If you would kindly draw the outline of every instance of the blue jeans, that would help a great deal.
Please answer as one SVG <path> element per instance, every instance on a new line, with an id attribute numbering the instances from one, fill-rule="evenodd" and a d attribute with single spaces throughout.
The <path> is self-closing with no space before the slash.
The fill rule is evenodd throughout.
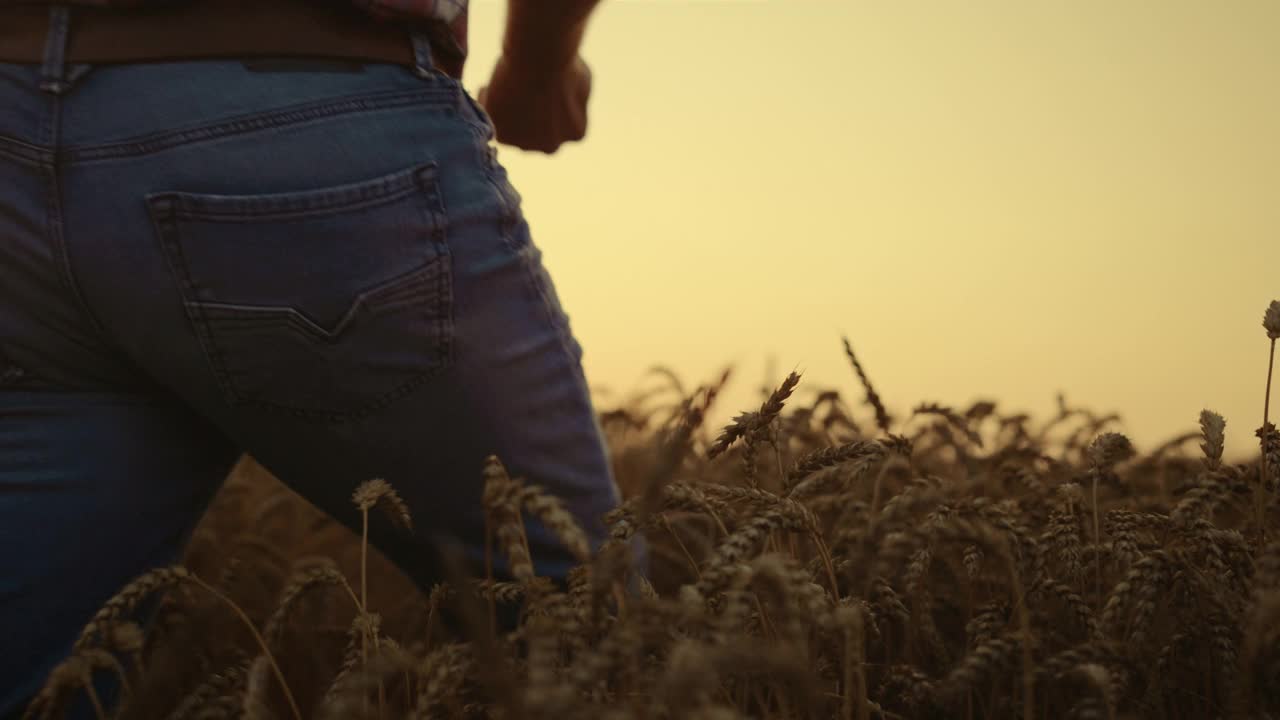
<path id="1" fill-rule="evenodd" d="M 461 541 L 473 574 L 483 575 L 484 546 L 481 472 L 485 456 L 498 454 L 511 472 L 561 497 L 599 546 L 606 532 L 600 519 L 619 499 L 582 371 L 580 350 L 520 211 L 520 198 L 495 158 L 490 120 L 456 80 L 434 71 L 420 45 L 419 68 L 382 64 L 283 71 L 227 60 L 89 66 L 61 64 L 58 37 L 44 66 L 0 64 L 0 649 L 0 718 L 32 696 L 98 607 L 138 574 L 179 561 L 185 541 L 235 460 L 246 451 L 305 498 L 351 528 L 361 526 L 350 496 L 359 482 L 384 477 L 404 496 L 415 523 L 410 535 L 373 516 L 370 540 L 424 589 L 443 579 L 431 538 L 444 533 Z M 544 526 L 526 517 L 537 574 L 563 579 L 573 560 Z"/>

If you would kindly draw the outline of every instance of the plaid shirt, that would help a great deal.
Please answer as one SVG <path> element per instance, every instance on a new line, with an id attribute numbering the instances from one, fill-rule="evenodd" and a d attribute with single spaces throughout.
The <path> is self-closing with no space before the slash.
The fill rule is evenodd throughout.
<path id="1" fill-rule="evenodd" d="M 467 38 L 468 0 L 352 0 L 353 4 L 377 18 L 392 21 L 419 20 L 426 19 L 434 21 L 449 29 L 447 36 L 454 46 L 448 49 L 460 59 L 465 59 L 467 52 Z"/>
<path id="2" fill-rule="evenodd" d="M 354 5 L 379 20 L 395 22 L 429 20 L 448 32 L 433 33 L 433 40 L 443 38 L 453 46 L 443 49 L 461 60 L 466 58 L 467 50 L 467 34 L 468 0 L 350 0 Z M 71 4 L 102 7 L 134 7 L 181 2 L 181 0 L 69 0 Z M 19 4 L 30 0 L 0 0 L 0 5 Z"/>

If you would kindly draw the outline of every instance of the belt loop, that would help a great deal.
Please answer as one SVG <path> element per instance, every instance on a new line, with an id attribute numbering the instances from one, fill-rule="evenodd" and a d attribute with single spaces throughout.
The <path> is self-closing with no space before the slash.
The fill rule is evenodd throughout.
<path id="1" fill-rule="evenodd" d="M 60 94 L 69 86 L 66 76 L 66 57 L 70 20 L 70 8 L 64 4 L 56 4 L 49 7 L 49 23 L 43 57 L 40 87 L 43 91 Z"/>
<path id="2" fill-rule="evenodd" d="M 430 78 L 437 74 L 433 61 L 431 43 L 425 30 L 417 29 L 411 33 L 415 64 L 415 72 L 419 77 Z"/>

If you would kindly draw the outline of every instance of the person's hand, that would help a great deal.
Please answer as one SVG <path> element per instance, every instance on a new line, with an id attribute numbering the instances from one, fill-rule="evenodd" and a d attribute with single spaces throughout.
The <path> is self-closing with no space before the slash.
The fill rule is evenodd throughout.
<path id="1" fill-rule="evenodd" d="M 549 69 L 513 60 L 503 55 L 495 66 L 489 85 L 479 91 L 477 99 L 493 121 L 497 141 L 526 150 L 555 153 L 563 143 L 584 139 L 587 127 L 587 105 L 591 89 L 591 71 L 579 55 L 567 65 L 558 69 Z"/>

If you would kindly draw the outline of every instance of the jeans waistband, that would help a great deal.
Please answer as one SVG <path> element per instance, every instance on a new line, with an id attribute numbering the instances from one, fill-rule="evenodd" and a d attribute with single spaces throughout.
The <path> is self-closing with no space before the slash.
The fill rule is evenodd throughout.
<path id="1" fill-rule="evenodd" d="M 41 89 L 55 94 L 64 93 L 77 77 L 75 65 L 82 64 L 268 57 L 317 57 L 395 63 L 415 68 L 420 75 L 441 72 L 460 78 L 461 62 L 432 56 L 430 30 L 376 22 L 350 6 L 294 0 L 243 3 L 224 0 L 199 0 L 151 9 L 126 11 L 64 4 L 0 6 L 0 61 L 41 65 Z"/>

